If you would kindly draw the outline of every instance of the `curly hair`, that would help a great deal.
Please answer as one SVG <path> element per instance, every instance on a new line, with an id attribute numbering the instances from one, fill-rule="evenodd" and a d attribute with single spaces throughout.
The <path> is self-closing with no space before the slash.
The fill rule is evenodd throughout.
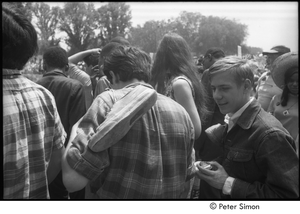
<path id="1" fill-rule="evenodd" d="M 62 48 L 58 46 L 52 46 L 54 47 L 50 47 L 44 52 L 43 57 L 43 61 L 51 68 L 58 68 L 63 69 L 68 63 L 68 59 L 67 52 Z"/>

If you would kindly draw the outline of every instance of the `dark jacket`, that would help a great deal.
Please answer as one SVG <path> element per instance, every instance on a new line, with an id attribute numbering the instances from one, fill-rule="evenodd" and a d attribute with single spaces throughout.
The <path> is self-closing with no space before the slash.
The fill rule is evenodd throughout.
<path id="1" fill-rule="evenodd" d="M 236 178 L 232 188 L 231 198 L 287 198 L 287 199 L 299 197 L 299 159 L 295 151 L 295 143 L 293 139 L 276 118 L 263 110 L 258 102 L 254 100 L 241 115 L 232 129 L 227 133 L 228 124 L 224 125 L 224 129 L 220 144 L 223 149 L 223 156 L 217 160 L 225 169 L 229 176 Z M 225 198 L 229 196 L 221 195 Z"/>
<path id="2" fill-rule="evenodd" d="M 56 70 L 49 72 L 45 73 L 41 79 L 36 82 L 49 90 L 53 95 L 55 99 L 58 112 L 65 130 L 67 134 L 67 138 L 65 142 L 65 146 L 67 144 L 72 127 L 86 112 L 85 101 L 85 97 L 83 89 L 83 85 L 79 81 L 69 78 L 64 74 L 60 71 Z"/>

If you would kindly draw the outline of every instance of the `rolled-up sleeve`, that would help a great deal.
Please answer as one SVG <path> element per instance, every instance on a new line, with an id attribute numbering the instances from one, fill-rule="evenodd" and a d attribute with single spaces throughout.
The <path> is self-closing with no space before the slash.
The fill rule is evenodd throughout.
<path id="1" fill-rule="evenodd" d="M 101 152 L 94 152 L 87 146 L 84 147 L 84 151 L 81 150 L 80 147 L 77 147 L 78 143 L 72 145 L 68 151 L 67 155 L 67 159 L 68 163 L 71 167 L 72 168 L 79 173 L 90 180 L 92 180 L 100 175 L 107 166 L 109 166 L 109 159 L 108 152 L 109 151 L 105 150 Z"/>
<path id="2" fill-rule="evenodd" d="M 100 152 L 94 152 L 88 147 L 88 143 L 91 138 L 95 133 L 98 127 L 105 119 L 105 117 L 110 108 L 99 96 L 93 103 L 78 125 L 77 131 L 77 135 L 73 141 L 71 146 L 67 153 L 66 159 L 71 168 L 77 172 L 90 180 L 92 180 L 97 177 L 103 172 L 104 168 L 109 166 L 109 156 L 107 150 Z"/>

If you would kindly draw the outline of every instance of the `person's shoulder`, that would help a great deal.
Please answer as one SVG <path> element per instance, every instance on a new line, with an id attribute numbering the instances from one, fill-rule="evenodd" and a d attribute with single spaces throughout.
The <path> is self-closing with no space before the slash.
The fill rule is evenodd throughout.
<path id="1" fill-rule="evenodd" d="M 34 90 L 38 93 L 35 93 L 40 99 L 50 101 L 48 102 L 56 104 L 55 103 L 55 99 L 53 95 L 50 91 L 50 90 L 43 86 L 37 83 L 34 83 L 33 81 Z"/>
<path id="2" fill-rule="evenodd" d="M 172 85 L 174 89 L 176 88 L 181 89 L 179 88 L 189 87 L 191 86 L 191 82 L 187 77 L 183 76 L 179 76 L 175 78 L 174 78 L 172 82 Z"/>
<path id="3" fill-rule="evenodd" d="M 171 99 L 171 98 L 159 93 L 157 93 L 157 100 L 156 104 L 159 108 L 164 109 L 171 111 L 182 112 L 186 112 L 184 108 L 178 103 L 175 100 Z"/>
<path id="4" fill-rule="evenodd" d="M 274 132 L 278 131 L 281 132 L 285 130 L 281 122 L 268 112 L 261 109 L 261 111 L 257 114 L 256 119 L 256 123 L 255 123 L 258 128 L 259 126 L 262 131 L 263 129 L 265 133 L 270 133 L 276 131 Z"/>

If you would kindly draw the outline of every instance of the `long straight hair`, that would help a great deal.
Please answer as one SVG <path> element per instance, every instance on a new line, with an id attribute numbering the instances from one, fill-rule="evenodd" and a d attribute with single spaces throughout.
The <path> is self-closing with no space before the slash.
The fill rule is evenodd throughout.
<path id="1" fill-rule="evenodd" d="M 204 87 L 198 78 L 196 74 L 197 70 L 196 64 L 194 63 L 190 48 L 185 40 L 179 35 L 175 33 L 168 33 L 164 35 L 164 36 L 159 45 L 154 61 L 151 72 L 152 77 L 150 83 L 155 88 L 157 88 L 158 93 L 164 94 L 166 89 L 166 84 L 172 77 L 176 77 L 180 75 L 186 76 L 191 82 L 193 86 L 195 93 L 195 103 L 202 122 L 204 121 L 206 117 L 209 112 L 207 108 L 207 95 Z"/>

